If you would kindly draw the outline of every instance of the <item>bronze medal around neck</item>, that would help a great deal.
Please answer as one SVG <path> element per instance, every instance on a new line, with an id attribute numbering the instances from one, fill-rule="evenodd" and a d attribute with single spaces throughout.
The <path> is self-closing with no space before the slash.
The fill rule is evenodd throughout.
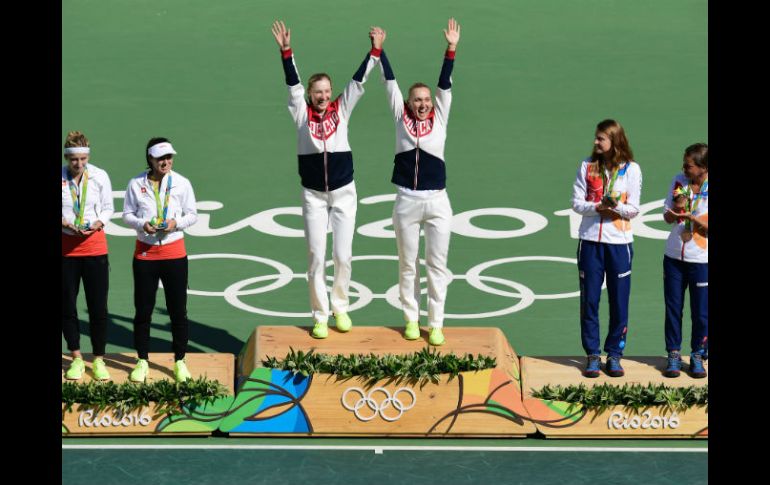
<path id="1" fill-rule="evenodd" d="M 693 236 L 691 231 L 687 230 L 684 230 L 681 234 L 681 240 L 686 243 L 690 241 L 691 240 Z"/>

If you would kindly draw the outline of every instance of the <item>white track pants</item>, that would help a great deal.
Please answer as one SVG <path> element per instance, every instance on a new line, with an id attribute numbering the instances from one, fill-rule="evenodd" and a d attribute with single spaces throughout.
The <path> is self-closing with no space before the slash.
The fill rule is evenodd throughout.
<path id="1" fill-rule="evenodd" d="M 332 230 L 334 277 L 331 295 L 331 310 L 335 313 L 344 313 L 348 311 L 349 301 L 348 294 L 352 268 L 352 244 L 355 227 L 355 219 L 357 207 L 357 195 L 354 181 L 329 193 L 302 188 L 304 229 L 308 250 L 308 270 L 307 275 L 312 315 L 314 322 L 327 322 L 329 315 L 329 299 L 327 295 L 325 262 L 328 227 Z"/>
<path id="2" fill-rule="evenodd" d="M 439 328 L 443 327 L 445 297 L 451 276 L 447 268 L 448 253 L 451 231 L 452 210 L 448 196 L 445 190 L 426 198 L 414 197 L 399 193 L 394 204 L 393 221 L 397 242 L 399 258 L 399 294 L 406 321 L 419 321 L 419 304 L 420 294 L 419 271 L 419 246 L 421 225 L 424 225 L 425 245 L 425 255 L 428 285 L 428 322 L 430 327 Z"/>

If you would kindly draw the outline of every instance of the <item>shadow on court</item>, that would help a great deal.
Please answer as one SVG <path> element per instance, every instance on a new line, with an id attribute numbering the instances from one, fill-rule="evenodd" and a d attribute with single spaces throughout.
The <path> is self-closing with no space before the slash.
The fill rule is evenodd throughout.
<path id="1" fill-rule="evenodd" d="M 188 318 L 189 326 L 188 352 L 214 352 L 238 354 L 245 343 L 223 329 L 215 328 L 195 320 Z M 108 313 L 108 344 L 134 349 L 133 330 L 133 318 L 115 314 Z M 153 314 L 153 320 L 151 324 L 150 345 L 149 352 L 171 352 L 170 334 L 167 340 L 156 335 L 158 331 L 171 332 L 170 321 L 166 308 L 156 308 Z M 90 330 L 88 322 L 80 319 L 81 341 L 90 339 Z M 118 322 L 128 323 L 129 328 L 115 324 Z M 201 347 L 197 343 L 206 347 Z"/>

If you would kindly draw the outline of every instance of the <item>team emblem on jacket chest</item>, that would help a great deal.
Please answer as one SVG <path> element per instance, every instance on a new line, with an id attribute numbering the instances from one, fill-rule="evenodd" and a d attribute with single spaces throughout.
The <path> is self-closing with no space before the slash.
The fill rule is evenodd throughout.
<path id="1" fill-rule="evenodd" d="M 319 140 L 327 139 L 335 133 L 340 122 L 338 114 L 336 110 L 327 110 L 323 118 L 314 112 L 308 113 L 308 126 L 311 136 Z"/>
<path id="2" fill-rule="evenodd" d="M 421 121 L 416 120 L 407 114 L 403 119 L 404 125 L 406 129 L 412 136 L 418 137 L 423 137 L 429 135 L 432 131 L 434 121 L 433 116 Z"/>

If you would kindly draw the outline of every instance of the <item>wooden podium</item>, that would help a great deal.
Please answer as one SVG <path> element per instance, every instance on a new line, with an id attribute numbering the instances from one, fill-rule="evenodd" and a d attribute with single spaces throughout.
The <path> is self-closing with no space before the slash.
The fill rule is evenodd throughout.
<path id="1" fill-rule="evenodd" d="M 614 378 L 606 375 L 603 370 L 599 378 L 587 378 L 582 375 L 586 357 L 522 357 L 521 361 L 524 404 L 539 431 L 548 438 L 708 438 L 708 415 L 705 407 L 694 407 L 685 411 L 675 412 L 665 409 L 661 406 L 652 406 L 638 412 L 619 406 L 612 407 L 601 413 L 586 411 L 579 405 L 570 406 L 567 402 L 545 400 L 532 397 L 532 391 L 540 389 L 546 385 L 576 385 L 583 384 L 587 387 L 608 383 L 617 386 L 636 383 L 643 385 L 650 383 L 673 387 L 702 386 L 708 384 L 708 378 L 698 379 L 691 378 L 684 370 L 689 366 L 689 356 L 683 356 L 685 363 L 679 378 L 665 378 L 662 373 L 666 366 L 666 357 L 624 357 L 621 362 L 626 374 L 622 377 Z"/>
<path id="2" fill-rule="evenodd" d="M 261 326 L 256 328 L 237 360 L 238 393 L 230 414 L 221 421 L 220 430 L 235 435 L 383 436 L 439 437 L 454 436 L 522 437 L 535 431 L 522 402 L 519 360 L 499 328 L 444 327 L 446 343 L 436 349 L 443 354 L 496 356 L 497 367 L 479 372 L 464 372 L 451 381 L 443 374 L 439 383 L 420 384 L 382 380 L 368 386 L 363 378 L 338 379 L 330 374 L 294 375 L 290 372 L 262 367 L 262 360 L 269 356 L 282 359 L 291 349 L 330 354 L 409 354 L 427 347 L 427 329 L 421 329 L 421 339 L 405 341 L 402 328 L 378 327 L 355 327 L 348 333 L 340 333 L 331 327 L 328 339 L 318 340 L 311 337 L 309 328 L 281 326 Z"/>
<path id="3" fill-rule="evenodd" d="M 205 376 L 226 386 L 232 394 L 205 405 L 186 405 L 171 414 L 160 413 L 155 404 L 124 415 L 108 410 L 98 413 L 80 404 L 67 411 L 62 403 L 62 436 L 129 435 L 204 435 L 219 431 L 237 436 L 342 436 L 389 437 L 524 437 L 539 432 L 548 438 L 708 438 L 708 414 L 705 406 L 678 411 L 655 405 L 637 411 L 617 405 L 600 412 L 585 409 L 579 404 L 533 398 L 533 391 L 548 386 L 586 385 L 663 384 L 670 387 L 706 386 L 709 379 L 692 379 L 684 370 L 678 378 L 663 377 L 666 357 L 623 357 L 624 377 L 612 378 L 603 373 L 593 380 L 582 376 L 586 357 L 518 357 L 498 327 L 445 327 L 446 344 L 432 348 L 444 354 L 496 357 L 496 368 L 461 373 L 451 381 L 448 374 L 441 375 L 438 383 L 387 379 L 371 383 L 364 377 L 339 378 L 330 374 L 315 373 L 308 376 L 262 366 L 267 357 L 283 360 L 291 350 L 333 355 L 408 355 L 428 347 L 426 328 L 417 341 L 404 340 L 401 327 L 354 327 L 348 334 L 331 329 L 328 339 L 312 339 L 309 328 L 289 326 L 257 326 L 236 360 L 232 354 L 187 354 L 186 363 L 194 378 Z M 114 383 L 126 382 L 136 360 L 134 353 L 105 355 L 105 361 Z M 173 381 L 173 353 L 150 354 L 149 383 L 165 379 Z M 81 381 L 90 382 L 92 355 L 85 355 L 87 370 Z M 62 382 L 71 359 L 62 354 Z M 685 355 L 685 370 L 689 363 Z"/>
<path id="4" fill-rule="evenodd" d="M 123 416 L 112 410 L 106 410 L 98 413 L 82 405 L 74 405 L 71 411 L 67 412 L 62 404 L 62 436 L 127 435 L 207 435 L 215 431 L 234 399 L 234 355 L 225 353 L 187 353 L 185 359 L 188 369 L 194 379 L 203 376 L 211 380 L 217 380 L 230 391 L 230 396 L 218 399 L 214 402 L 205 406 L 185 407 L 177 413 L 169 414 L 159 414 L 156 410 L 156 405 L 142 408 Z M 117 384 L 127 382 L 136 362 L 136 356 L 133 352 L 132 353 L 106 354 L 104 360 L 113 382 Z M 174 353 L 150 353 L 147 383 L 164 379 L 174 381 L 173 369 L 174 361 Z M 72 360 L 70 355 L 62 354 L 62 382 L 89 382 L 93 380 L 91 366 L 93 354 L 83 354 L 87 369 L 80 381 L 67 381 L 64 375 Z"/>

